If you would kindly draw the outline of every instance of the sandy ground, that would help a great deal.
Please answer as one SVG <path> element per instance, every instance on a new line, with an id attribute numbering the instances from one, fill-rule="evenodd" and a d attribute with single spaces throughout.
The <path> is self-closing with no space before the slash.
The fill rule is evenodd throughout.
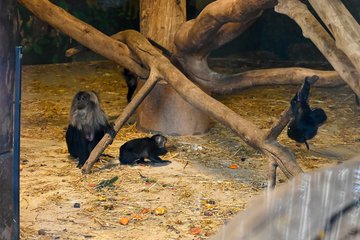
<path id="1" fill-rule="evenodd" d="M 92 174 L 82 175 L 74 160 L 68 156 L 64 137 L 71 100 L 74 94 L 81 89 L 90 89 L 98 92 L 102 105 L 110 120 L 114 120 L 126 105 L 126 86 L 122 78 L 121 69 L 108 62 L 95 62 L 54 65 L 32 66 L 24 67 L 22 104 L 21 161 L 21 239 L 28 239 L 207 239 L 238 212 L 243 210 L 255 197 L 263 192 L 266 187 L 267 161 L 261 154 L 247 146 L 232 132 L 216 122 L 206 135 L 189 137 L 169 137 L 169 144 L 177 147 L 163 158 L 173 162 L 166 166 L 120 166 L 118 160 L 119 148 L 124 142 L 133 138 L 148 135 L 137 131 L 134 124 L 127 124 L 119 133 L 113 143 L 106 151 L 107 156 L 94 166 Z M 304 171 L 310 171 L 324 166 L 337 164 L 360 151 L 359 110 L 355 107 L 353 95 L 347 87 L 332 89 L 313 89 L 311 99 L 312 106 L 322 106 L 328 114 L 328 121 L 310 143 L 311 150 L 307 151 L 304 145 L 297 145 L 286 137 L 284 133 L 280 136 L 280 142 L 289 147 L 295 154 Z M 250 89 L 234 96 L 217 96 L 219 100 L 263 129 L 268 129 L 288 103 L 296 87 L 278 87 Z M 97 183 L 117 176 L 118 180 L 110 187 L 96 189 Z M 287 181 L 280 172 L 278 181 L 280 185 Z M 125 225 L 119 224 L 126 219 L 130 221 Z M 235 163 L 239 168 L 228 168 Z M 75 203 L 81 204 L 79 208 L 74 207 Z"/>

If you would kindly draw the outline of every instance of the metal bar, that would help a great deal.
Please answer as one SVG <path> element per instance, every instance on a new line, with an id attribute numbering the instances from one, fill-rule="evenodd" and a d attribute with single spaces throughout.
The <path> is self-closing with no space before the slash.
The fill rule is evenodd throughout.
<path id="1" fill-rule="evenodd" d="M 21 100 L 21 88 L 22 68 L 21 63 L 22 53 L 22 49 L 21 45 L 16 47 L 15 70 L 15 75 L 14 112 L 14 150 L 13 173 L 13 191 L 14 211 L 13 215 L 14 227 L 14 239 L 19 239 L 19 233 L 20 229 L 19 227 L 20 213 L 19 209 L 20 203 L 19 199 L 20 181 L 19 166 L 20 168 L 20 132 Z"/>

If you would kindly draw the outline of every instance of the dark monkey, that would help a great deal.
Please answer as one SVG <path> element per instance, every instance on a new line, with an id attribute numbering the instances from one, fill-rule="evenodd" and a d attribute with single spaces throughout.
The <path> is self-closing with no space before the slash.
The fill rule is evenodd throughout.
<path id="1" fill-rule="evenodd" d="M 289 124 L 287 132 L 288 137 L 300 143 L 304 143 L 309 150 L 309 146 L 306 140 L 312 139 L 317 133 L 318 127 L 324 123 L 327 119 L 326 114 L 323 109 L 319 108 L 311 109 L 308 103 L 308 99 L 310 90 L 310 85 L 309 81 L 310 77 L 306 77 L 302 86 L 299 91 L 295 95 L 291 101 L 291 108 L 294 118 Z"/>
<path id="2" fill-rule="evenodd" d="M 135 91 L 137 87 L 137 76 L 126 68 L 124 68 L 124 72 L 123 72 L 128 89 L 127 98 L 128 103 L 130 102 Z M 163 54 L 169 59 L 171 59 L 172 55 L 172 53 L 168 50 L 153 40 L 149 38 L 148 37 L 149 42 L 155 47 L 162 51 Z"/>
<path id="3" fill-rule="evenodd" d="M 130 102 L 135 91 L 137 87 L 137 79 L 136 75 L 135 75 L 131 72 L 128 69 L 124 68 L 124 75 L 126 83 L 128 88 L 127 99 L 128 103 Z"/>
<path id="4" fill-rule="evenodd" d="M 79 91 L 74 97 L 71 106 L 69 117 L 69 124 L 66 133 L 66 140 L 68 151 L 72 157 L 79 158 L 78 168 L 81 168 L 88 158 L 91 152 L 104 135 L 105 133 L 109 133 L 113 138 L 115 134 L 113 127 L 109 123 L 106 115 L 102 109 L 101 109 L 98 97 L 94 91 Z"/>
<path id="5" fill-rule="evenodd" d="M 127 142 L 120 147 L 120 155 L 119 159 L 122 164 L 133 164 L 137 162 L 144 163 L 144 159 L 146 158 L 155 163 L 165 163 L 165 162 L 169 163 L 172 161 L 163 160 L 158 156 L 164 155 L 168 152 L 165 146 L 167 138 L 159 134 L 155 134 L 150 139 L 149 137 L 134 139 Z"/>

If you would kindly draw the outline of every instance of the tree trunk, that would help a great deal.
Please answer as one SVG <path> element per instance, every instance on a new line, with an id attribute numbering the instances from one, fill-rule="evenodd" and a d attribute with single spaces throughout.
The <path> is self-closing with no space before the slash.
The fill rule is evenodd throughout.
<path id="1" fill-rule="evenodd" d="M 12 166 L 13 160 L 13 149 L 12 145 L 13 133 L 13 107 L 12 103 L 13 95 L 13 90 L 15 74 L 15 52 L 16 22 L 15 17 L 16 7 L 16 1 L 12 0 L 2 0 L 0 3 L 0 8 L 2 12 L 0 16 L 0 99 L 0 239 L 8 240 L 16 238 L 17 224 L 19 224 L 13 221 L 18 219 L 15 215 L 14 207 L 13 190 L 12 180 L 13 178 L 13 170 Z"/>
<path id="2" fill-rule="evenodd" d="M 137 110 L 137 125 L 139 129 L 159 131 L 171 135 L 187 135 L 202 134 L 208 130 L 210 121 L 208 117 L 185 101 L 176 93 L 170 85 L 165 82 L 159 82 L 145 100 L 141 104 Z M 140 28 L 143 35 L 154 40 L 158 43 L 163 46 L 171 52 L 174 52 L 174 35 L 181 25 L 186 19 L 186 13 L 185 0 L 178 1 L 160 0 L 142 0 L 140 5 L 141 11 L 141 21 Z M 143 85 L 143 81 L 140 81 L 139 87 Z"/>

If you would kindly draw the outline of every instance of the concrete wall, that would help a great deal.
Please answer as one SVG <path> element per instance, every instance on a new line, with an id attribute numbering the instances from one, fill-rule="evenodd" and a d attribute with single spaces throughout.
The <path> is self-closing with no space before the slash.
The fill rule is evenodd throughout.
<path id="1" fill-rule="evenodd" d="M 15 237 L 16 226 L 14 223 L 14 211 L 13 188 L 12 184 L 13 172 L 12 170 L 13 158 L 12 146 L 13 142 L 13 112 L 12 106 L 15 65 L 15 48 L 17 27 L 16 20 L 16 0 L 0 0 L 0 7 L 1 11 L 0 18 L 0 239 L 3 240 L 14 239 Z"/>

